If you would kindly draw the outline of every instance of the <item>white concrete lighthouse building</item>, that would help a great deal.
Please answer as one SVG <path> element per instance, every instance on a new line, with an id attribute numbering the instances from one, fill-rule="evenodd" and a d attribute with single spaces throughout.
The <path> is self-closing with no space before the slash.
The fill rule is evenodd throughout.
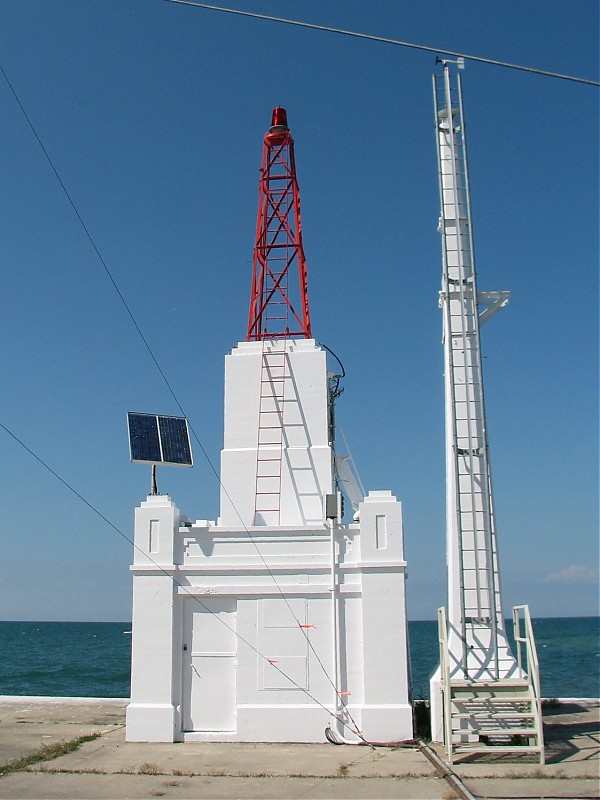
<path id="1" fill-rule="evenodd" d="M 221 456 L 220 515 L 216 521 L 187 521 L 167 496 L 151 495 L 136 509 L 133 578 L 132 681 L 127 717 L 127 741 L 222 741 L 319 742 L 324 740 L 394 742 L 413 738 L 405 598 L 406 563 L 404 559 L 401 505 L 389 491 L 376 491 L 359 500 L 353 523 L 342 523 L 338 491 L 332 406 L 335 395 L 326 350 L 311 337 L 293 146 L 284 109 L 275 109 L 272 126 L 265 136 L 248 335 L 226 356 L 224 445 Z"/>

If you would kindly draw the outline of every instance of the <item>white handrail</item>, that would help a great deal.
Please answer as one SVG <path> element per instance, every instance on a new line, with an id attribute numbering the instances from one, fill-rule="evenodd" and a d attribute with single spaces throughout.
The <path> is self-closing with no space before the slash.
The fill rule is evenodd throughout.
<path id="1" fill-rule="evenodd" d="M 540 746 L 540 761 L 544 764 L 544 751 L 541 694 L 541 686 L 539 674 L 539 663 L 529 608 L 526 604 L 513 607 L 514 638 L 517 645 L 517 655 L 519 667 L 520 677 L 526 677 L 531 687 L 536 710 L 536 725 L 538 733 L 538 742 Z M 523 674 L 521 647 L 524 643 L 525 647 L 526 665 L 526 675 Z M 523 623 L 524 632 L 521 632 L 521 623 Z"/>
<path id="2" fill-rule="evenodd" d="M 452 719 L 451 715 L 452 707 L 450 681 L 450 672 L 448 660 L 448 635 L 447 628 L 446 611 L 444 607 L 438 608 L 438 639 L 440 655 L 440 675 L 442 687 L 444 741 L 449 762 L 452 763 Z"/>
<path id="3" fill-rule="evenodd" d="M 534 689 L 534 693 L 537 699 L 541 696 L 541 691 L 539 675 L 539 664 L 529 609 L 528 605 L 522 605 L 513 607 L 514 638 L 517 645 L 517 655 L 520 677 L 525 677 L 527 676 Z M 525 644 L 525 656 L 526 668 L 523 667 L 522 651 L 521 646 Z M 521 623 L 524 629 L 521 633 Z"/>

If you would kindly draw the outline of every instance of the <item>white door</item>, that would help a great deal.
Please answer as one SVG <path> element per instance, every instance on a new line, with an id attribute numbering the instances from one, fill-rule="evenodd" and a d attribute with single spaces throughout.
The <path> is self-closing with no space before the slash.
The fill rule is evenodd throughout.
<path id="1" fill-rule="evenodd" d="M 236 600 L 229 598 L 211 598 L 201 597 L 202 605 L 193 599 L 184 602 L 183 704 L 183 731 L 236 731 Z"/>

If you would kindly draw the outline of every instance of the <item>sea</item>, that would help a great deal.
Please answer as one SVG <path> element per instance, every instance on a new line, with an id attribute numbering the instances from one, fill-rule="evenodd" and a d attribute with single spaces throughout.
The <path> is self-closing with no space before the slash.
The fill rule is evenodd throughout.
<path id="1" fill-rule="evenodd" d="M 70 697 L 102 697 L 125 698 L 129 696 L 130 684 L 131 622 L 34 622 L 0 621 L 0 695 Z M 600 694 L 600 618 L 596 617 L 534 618 L 533 624 L 540 665 L 542 696 L 546 698 L 598 698 Z M 428 698 L 429 677 L 438 663 L 437 636 L 437 623 L 433 621 L 411 621 L 409 625 L 409 635 L 414 699 Z M 506 625 L 511 636 L 513 623 L 509 620 Z"/>

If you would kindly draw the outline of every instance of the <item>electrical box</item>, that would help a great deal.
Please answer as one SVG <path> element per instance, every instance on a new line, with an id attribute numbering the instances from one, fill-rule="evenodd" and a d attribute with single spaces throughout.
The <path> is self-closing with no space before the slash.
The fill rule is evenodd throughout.
<path id="1" fill-rule="evenodd" d="M 325 519 L 340 519 L 343 517 L 344 509 L 344 500 L 341 492 L 336 492 L 338 493 L 325 495 Z"/>

